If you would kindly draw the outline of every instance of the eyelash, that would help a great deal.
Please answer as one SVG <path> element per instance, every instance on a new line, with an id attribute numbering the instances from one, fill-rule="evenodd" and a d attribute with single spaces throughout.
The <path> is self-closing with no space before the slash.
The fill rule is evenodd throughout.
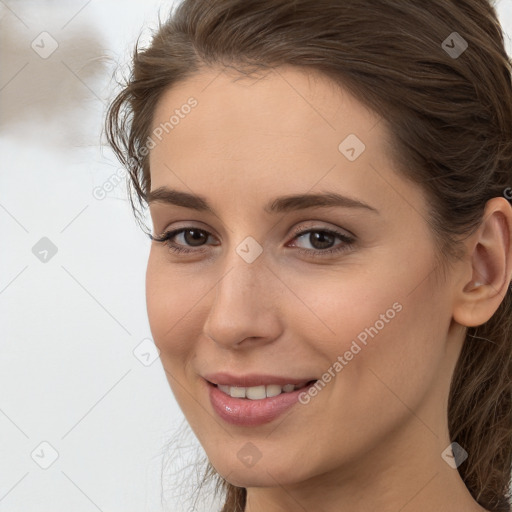
<path id="1" fill-rule="evenodd" d="M 294 233 L 294 239 L 313 232 L 320 233 L 326 233 L 338 237 L 344 243 L 332 248 L 323 250 L 317 249 L 315 250 L 299 248 L 297 249 L 300 254 L 316 257 L 324 257 L 328 255 L 341 253 L 351 249 L 356 239 L 335 230 L 324 228 L 312 228 L 304 231 L 300 231 L 300 225 Z M 180 245 L 171 242 L 172 238 L 179 234 L 189 230 L 195 230 L 211 236 L 209 231 L 191 226 L 164 232 L 159 236 L 155 237 L 150 234 L 150 239 L 156 242 L 162 243 L 169 248 L 172 252 L 182 254 L 201 253 L 206 252 L 202 249 L 187 249 Z"/>

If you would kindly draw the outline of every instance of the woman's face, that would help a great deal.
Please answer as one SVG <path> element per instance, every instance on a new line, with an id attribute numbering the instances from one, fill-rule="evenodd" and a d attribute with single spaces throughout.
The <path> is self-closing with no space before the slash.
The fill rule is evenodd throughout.
<path id="1" fill-rule="evenodd" d="M 420 189 L 397 174 L 387 153 L 385 123 L 349 95 L 318 75 L 282 67 L 256 82 L 209 69 L 166 92 L 155 110 L 150 156 L 151 192 L 165 187 L 183 194 L 155 193 L 150 205 L 155 237 L 169 230 L 187 229 L 171 238 L 170 243 L 191 252 L 172 252 L 164 243 L 152 242 L 147 271 L 147 306 L 151 330 L 174 395 L 216 470 L 235 486 L 277 486 L 301 482 L 329 472 L 345 479 L 377 471 L 398 460 L 422 466 L 427 458 L 439 458 L 447 445 L 446 412 L 449 383 L 462 338 L 451 320 L 453 275 L 440 286 L 431 230 L 427 220 L 427 202 Z M 284 384 L 302 385 L 315 379 L 317 384 L 291 392 Z M 228 394 L 249 394 L 249 398 L 231 398 Z"/>

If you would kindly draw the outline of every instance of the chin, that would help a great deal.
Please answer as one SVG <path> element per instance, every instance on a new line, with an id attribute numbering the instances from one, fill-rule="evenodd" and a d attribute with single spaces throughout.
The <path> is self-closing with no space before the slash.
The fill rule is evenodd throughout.
<path id="1" fill-rule="evenodd" d="M 281 460 L 275 461 L 271 460 L 265 463 L 261 460 L 251 467 L 243 467 L 243 465 L 237 458 L 233 461 L 224 461 L 213 465 L 219 474 L 232 485 L 239 487 L 274 487 L 277 485 L 290 485 L 306 479 L 309 477 L 302 471 L 299 473 L 292 463 Z"/>
<path id="2" fill-rule="evenodd" d="M 239 487 L 249 488 L 252 487 L 275 487 L 279 482 L 279 485 L 289 485 L 295 481 L 288 478 L 285 482 L 271 471 L 251 469 L 253 470 L 237 470 L 226 473 L 226 476 L 220 475 L 232 485 Z"/>

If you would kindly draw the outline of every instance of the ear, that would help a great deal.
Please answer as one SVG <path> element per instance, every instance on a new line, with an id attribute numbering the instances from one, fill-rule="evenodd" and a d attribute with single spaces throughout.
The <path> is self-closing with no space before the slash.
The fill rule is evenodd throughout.
<path id="1" fill-rule="evenodd" d="M 483 221 L 476 232 L 465 241 L 469 258 L 464 264 L 461 277 L 456 292 L 453 315 L 453 319 L 459 324 L 469 327 L 479 326 L 489 320 L 498 308 L 507 293 L 512 277 L 512 207 L 504 197 L 495 197 L 487 202 L 483 217 Z"/>

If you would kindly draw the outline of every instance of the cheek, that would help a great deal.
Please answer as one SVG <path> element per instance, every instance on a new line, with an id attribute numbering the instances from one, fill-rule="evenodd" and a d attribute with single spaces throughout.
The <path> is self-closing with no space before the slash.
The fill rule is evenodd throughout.
<path id="1" fill-rule="evenodd" d="M 433 282 L 427 280 L 410 294 L 399 299 L 404 308 L 396 319 L 392 321 L 383 336 L 377 343 L 368 364 L 372 366 L 375 373 L 389 388 L 397 393 L 402 401 L 413 407 L 431 390 L 436 390 L 436 378 L 444 367 L 445 345 L 451 317 L 450 305 L 446 296 Z"/>
<path id="2" fill-rule="evenodd" d="M 161 352 L 162 360 L 167 368 L 167 363 L 176 366 L 177 362 L 190 355 L 193 348 L 193 341 L 200 331 L 200 324 L 193 321 L 201 304 L 201 299 L 208 292 L 208 288 L 202 279 L 197 279 L 180 269 L 174 269 L 165 258 L 165 252 L 151 249 L 146 272 L 146 303 L 148 318 L 154 342 Z"/>
<path id="3" fill-rule="evenodd" d="M 317 363 L 323 361 L 323 366 L 318 369 L 337 376 L 330 379 L 332 390 L 338 389 L 351 395 L 350 402 L 362 404 L 378 399 L 393 397 L 393 391 L 401 393 L 402 400 L 417 401 L 422 393 L 426 393 L 443 363 L 445 341 L 451 318 L 451 313 L 448 295 L 436 281 L 432 271 L 435 265 L 431 246 L 415 247 L 404 245 L 384 250 L 370 262 L 359 262 L 352 268 L 336 268 L 320 276 L 318 272 L 303 275 L 299 281 L 295 278 L 293 290 L 311 310 L 307 315 L 296 313 L 295 332 L 315 348 Z M 377 394 L 375 386 L 382 388 Z"/>
<path id="4" fill-rule="evenodd" d="M 416 410 L 436 392 L 438 376 L 443 364 L 445 339 L 450 320 L 448 295 L 432 279 L 426 278 L 418 286 L 419 276 L 428 276 L 432 267 L 426 258 L 397 273 L 393 264 L 387 272 L 384 259 L 378 272 L 354 273 L 354 277 L 344 276 L 343 280 L 327 279 L 304 281 L 294 290 L 329 327 L 332 332 L 328 331 L 317 319 L 306 321 L 304 315 L 298 315 L 294 330 L 301 340 L 306 340 L 314 350 L 310 357 L 315 363 L 322 381 L 317 392 L 303 398 L 299 419 L 308 418 L 303 422 L 304 438 L 316 437 L 320 423 L 324 441 L 318 443 L 323 459 L 317 461 L 319 465 L 339 464 L 340 458 L 356 457 L 380 443 L 386 436 L 411 418 L 411 410 Z M 336 438 L 336 449 L 332 448 Z"/>
<path id="5" fill-rule="evenodd" d="M 200 337 L 201 329 L 201 323 L 197 321 L 197 315 L 201 313 L 201 299 L 208 291 L 209 287 L 205 285 L 204 279 L 195 279 L 182 269 L 175 269 L 166 261 L 164 251 L 152 251 L 149 257 L 146 275 L 146 303 L 149 324 L 154 342 L 160 351 L 160 358 L 170 387 L 177 402 L 189 421 L 194 423 L 197 404 L 191 397 L 189 381 L 192 377 L 189 373 L 191 367 L 190 362 L 195 356 L 196 346 L 194 342 Z"/>
<path id="6" fill-rule="evenodd" d="M 326 362 L 322 380 L 328 381 L 322 394 L 333 394 L 330 403 L 344 404 L 331 411 L 334 431 L 342 424 L 351 439 L 359 438 L 358 425 L 366 425 L 369 411 L 382 419 L 379 429 L 385 429 L 384 423 L 397 424 L 410 414 L 409 409 L 419 405 L 437 386 L 436 380 L 444 364 L 444 347 L 451 317 L 448 296 L 429 273 L 432 268 L 429 259 L 404 267 L 401 273 L 380 271 L 344 280 L 342 285 L 323 287 L 325 294 L 321 297 L 309 292 L 318 313 L 334 333 L 316 346 Z M 314 340 L 313 329 L 306 333 L 302 331 L 306 339 Z M 365 427 L 376 436 L 372 424 Z M 418 285 L 419 276 L 427 277 Z M 348 416 L 352 422 L 345 421 Z"/>

